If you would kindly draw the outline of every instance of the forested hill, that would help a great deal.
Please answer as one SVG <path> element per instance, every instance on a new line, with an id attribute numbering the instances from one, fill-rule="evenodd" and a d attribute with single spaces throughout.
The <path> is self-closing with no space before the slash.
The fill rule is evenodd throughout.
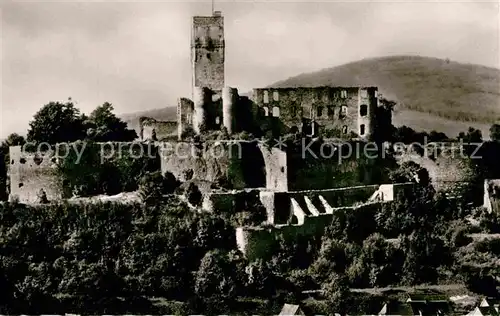
<path id="1" fill-rule="evenodd" d="M 436 130 L 454 136 L 472 126 L 481 130 L 484 136 L 488 135 L 488 128 L 495 122 L 500 122 L 500 70 L 478 65 L 460 63 L 442 59 L 416 56 L 392 56 L 366 59 L 314 72 L 302 74 L 270 85 L 270 87 L 329 86 L 345 86 L 368 85 L 378 86 L 381 93 L 387 98 L 397 101 L 398 105 L 394 114 L 394 125 L 406 125 L 418 130 Z M 138 116 L 147 116 L 163 120 L 175 120 L 175 107 L 132 114 L 124 117 L 131 125 L 137 124 Z"/>

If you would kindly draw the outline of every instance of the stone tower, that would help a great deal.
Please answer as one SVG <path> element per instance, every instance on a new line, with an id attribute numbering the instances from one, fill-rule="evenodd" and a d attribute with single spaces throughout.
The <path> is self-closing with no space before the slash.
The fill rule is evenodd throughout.
<path id="1" fill-rule="evenodd" d="M 377 94 L 378 89 L 375 87 L 367 87 L 365 88 L 360 88 L 358 91 L 358 130 L 357 134 L 363 139 L 368 140 L 372 140 L 376 125 L 375 118 L 376 120 L 376 109 L 378 105 L 378 101 Z"/>
<path id="2" fill-rule="evenodd" d="M 193 17 L 192 31 L 191 52 L 193 83 L 193 93 L 195 87 L 202 88 L 207 88 L 211 90 L 215 93 L 220 94 L 224 86 L 224 64 L 225 54 L 224 27 L 223 18 L 220 11 L 215 11 L 212 16 L 197 16 Z"/>

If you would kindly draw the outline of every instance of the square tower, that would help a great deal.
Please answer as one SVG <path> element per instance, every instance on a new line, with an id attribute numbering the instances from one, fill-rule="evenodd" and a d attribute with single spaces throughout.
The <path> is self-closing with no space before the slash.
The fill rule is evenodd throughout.
<path id="1" fill-rule="evenodd" d="M 224 27 L 223 18 L 220 11 L 215 11 L 212 16 L 193 16 L 191 44 L 191 54 L 193 83 L 193 87 L 206 87 L 216 92 L 220 93 L 224 85 L 224 62 L 225 56 Z"/>

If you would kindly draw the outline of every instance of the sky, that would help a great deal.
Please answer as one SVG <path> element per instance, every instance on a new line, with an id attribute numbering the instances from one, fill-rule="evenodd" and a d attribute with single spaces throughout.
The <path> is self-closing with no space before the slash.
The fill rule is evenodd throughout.
<path id="1" fill-rule="evenodd" d="M 211 1 L 162 1 L 146 2 L 86 1 L 18 2 L 0 0 L 1 80 L 0 139 L 13 132 L 26 134 L 29 122 L 40 107 L 51 101 L 66 101 L 70 96 L 83 113 L 88 113 L 106 101 L 112 103 L 117 114 L 174 106 L 178 97 L 190 97 L 190 29 L 191 15 L 211 15 Z M 241 1 L 215 1 L 215 10 L 221 10 L 224 17 L 226 48 L 225 85 L 237 87 L 241 93 L 302 73 L 335 66 L 365 58 L 407 54 L 435 57 L 499 68 L 499 2 L 429 1 L 355 2 L 339 1 L 303 2 L 293 1 Z"/>

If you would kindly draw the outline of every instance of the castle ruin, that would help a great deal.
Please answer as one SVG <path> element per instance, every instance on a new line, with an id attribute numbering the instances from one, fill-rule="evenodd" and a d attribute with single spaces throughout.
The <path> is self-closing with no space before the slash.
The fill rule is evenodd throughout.
<path id="1" fill-rule="evenodd" d="M 226 129 L 229 135 L 243 131 L 254 133 L 256 126 L 277 126 L 280 134 L 298 132 L 311 137 L 318 136 L 329 130 L 337 130 L 337 137 L 345 139 L 357 138 L 364 140 L 372 140 L 377 125 L 378 87 L 324 87 L 254 88 L 250 97 L 240 96 L 237 88 L 226 85 L 225 74 L 225 55 L 224 18 L 220 11 L 216 11 L 210 16 L 196 16 L 192 18 L 191 43 L 192 93 L 191 98 L 179 97 L 177 107 L 177 136 L 180 141 L 185 130 L 191 130 L 197 135 L 205 132 Z M 142 140 L 151 139 L 151 132 L 143 134 Z M 150 124 L 146 127 L 150 130 L 154 125 Z M 154 133 L 160 141 L 158 133 Z M 157 122 L 160 129 L 161 124 Z"/>

